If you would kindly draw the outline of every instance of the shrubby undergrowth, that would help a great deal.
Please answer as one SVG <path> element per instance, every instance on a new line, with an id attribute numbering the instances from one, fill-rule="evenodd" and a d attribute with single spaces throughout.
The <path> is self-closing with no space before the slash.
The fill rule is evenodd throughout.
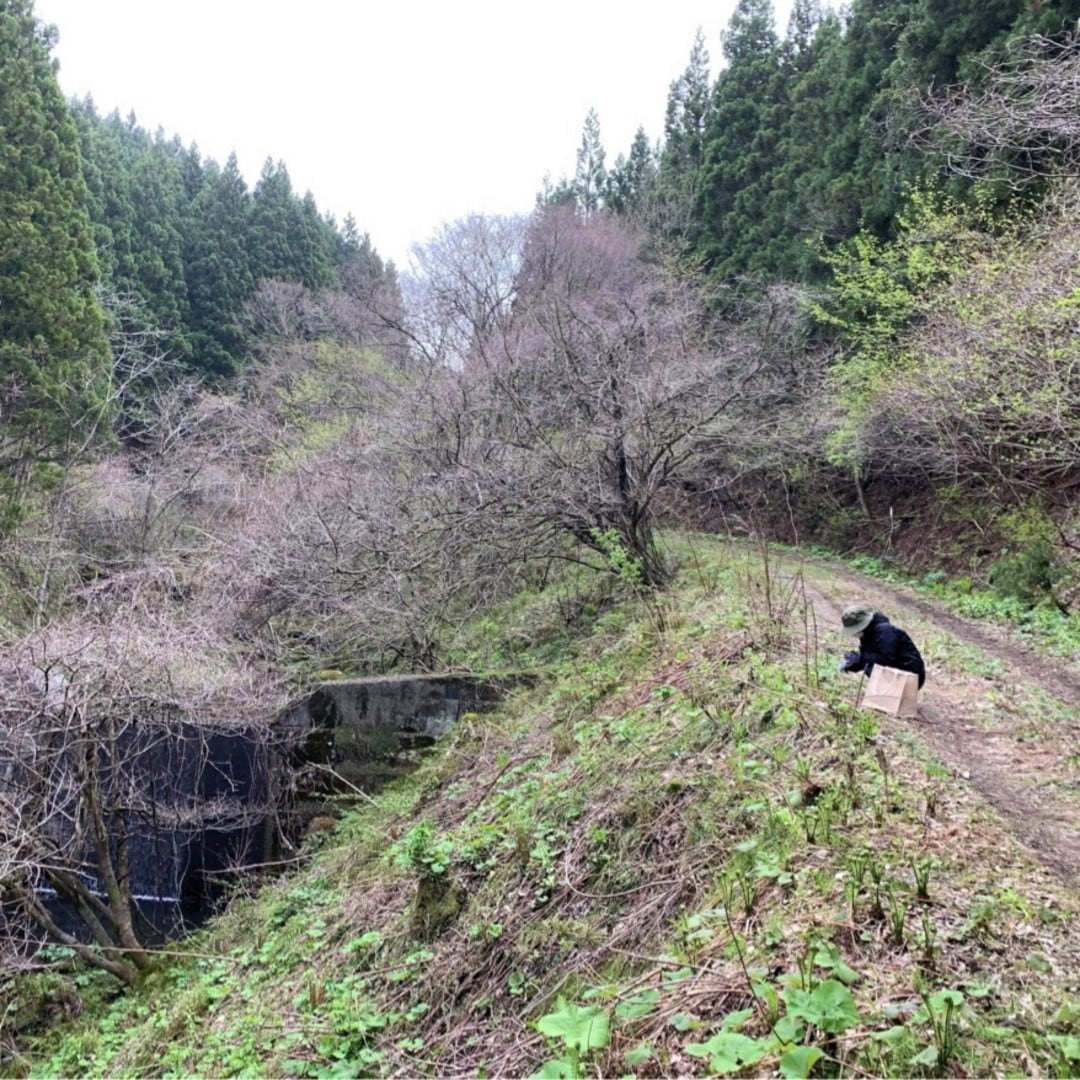
<path id="1" fill-rule="evenodd" d="M 910 740 L 886 735 L 874 714 L 854 708 L 853 686 L 836 673 L 830 642 L 819 638 L 800 576 L 763 551 L 697 539 L 676 543 L 683 569 L 660 609 L 631 595 L 597 595 L 588 579 L 562 575 L 494 610 L 459 639 L 466 654 L 483 642 L 512 641 L 520 665 L 544 661 L 539 681 L 488 716 L 467 715 L 415 775 L 360 803 L 336 828 L 313 839 L 308 867 L 236 900 L 216 925 L 159 957 L 137 987 L 109 1004 L 56 971 L 51 985 L 86 997 L 87 1015 L 39 1041 L 21 1044 L 21 1069 L 37 1075 L 686 1075 L 760 1071 L 785 1075 L 939 1075 L 951 1072 L 1068 1074 L 1076 1062 L 1075 898 L 1032 867 L 953 779 Z M 571 630 L 563 617 L 570 597 L 590 616 Z"/>

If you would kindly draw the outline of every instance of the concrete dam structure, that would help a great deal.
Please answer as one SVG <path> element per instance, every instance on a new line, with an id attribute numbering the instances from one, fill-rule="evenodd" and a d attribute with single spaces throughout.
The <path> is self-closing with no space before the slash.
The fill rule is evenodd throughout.
<path id="1" fill-rule="evenodd" d="M 238 876 L 293 855 L 309 821 L 317 815 L 336 814 L 350 794 L 376 792 L 385 782 L 414 768 L 420 753 L 453 727 L 464 713 L 489 711 L 519 679 L 493 680 L 460 675 L 409 675 L 331 681 L 294 700 L 266 726 L 204 729 L 193 723 L 147 718 L 121 732 L 122 745 L 102 739 L 98 790 L 110 792 L 109 835 L 123 837 L 125 866 L 141 938 L 147 943 L 175 936 L 202 922 Z M 47 773 L 42 771 L 49 747 L 23 731 L 18 738 L 0 725 L 0 797 L 62 809 L 53 819 L 68 823 L 51 839 L 66 852 L 72 871 L 97 896 L 106 892 L 92 850 L 79 847 L 80 800 L 86 797 L 84 744 L 77 759 L 66 750 L 52 755 Z M 79 936 L 77 913 L 65 909 L 65 899 L 42 877 L 36 889 L 66 932 Z"/>
<path id="2" fill-rule="evenodd" d="M 466 713 L 489 711 L 519 679 L 491 680 L 462 675 L 421 675 L 402 677 L 390 676 L 343 680 L 327 683 L 287 707 L 274 724 L 274 743 L 287 760 L 279 775 L 292 778 L 295 813 L 309 817 L 327 810 L 325 796 L 357 789 L 369 794 L 415 765 L 415 752 L 432 744 Z"/>

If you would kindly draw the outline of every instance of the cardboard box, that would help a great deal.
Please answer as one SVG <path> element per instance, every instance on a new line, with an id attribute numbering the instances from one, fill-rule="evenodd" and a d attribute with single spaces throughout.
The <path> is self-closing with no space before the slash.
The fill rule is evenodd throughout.
<path id="1" fill-rule="evenodd" d="M 861 704 L 868 708 L 884 712 L 895 717 L 913 718 L 919 716 L 918 703 L 918 678 L 915 674 L 874 664 Z"/>

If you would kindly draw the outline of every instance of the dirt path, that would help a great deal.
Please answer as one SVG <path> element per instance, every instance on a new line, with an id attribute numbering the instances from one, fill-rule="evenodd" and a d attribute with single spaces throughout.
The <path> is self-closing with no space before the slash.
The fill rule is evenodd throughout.
<path id="1" fill-rule="evenodd" d="M 853 602 L 868 602 L 913 635 L 927 661 L 928 679 L 921 696 L 921 717 L 916 721 L 888 720 L 893 730 L 910 730 L 955 775 L 967 781 L 993 807 L 1020 841 L 1069 886 L 1080 889 L 1080 672 L 1065 663 L 1055 663 L 1014 640 L 1003 630 L 965 620 L 902 587 L 887 585 L 845 569 L 809 560 L 783 568 L 789 578 L 801 570 L 808 598 L 817 616 L 822 647 L 840 657 L 846 647 L 838 632 L 841 610 Z"/>

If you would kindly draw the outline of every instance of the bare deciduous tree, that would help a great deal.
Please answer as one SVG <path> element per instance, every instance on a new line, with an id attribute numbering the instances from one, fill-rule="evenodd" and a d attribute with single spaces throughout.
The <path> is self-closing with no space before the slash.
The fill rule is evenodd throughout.
<path id="1" fill-rule="evenodd" d="M 914 145 L 943 154 L 952 170 L 968 177 L 994 177 L 1019 188 L 1032 180 L 1076 175 L 1080 162 L 1080 37 L 1074 36 L 1061 40 L 1035 35 L 1013 48 L 1007 59 L 988 69 L 977 86 L 959 85 L 923 95 L 919 104 L 928 122 L 911 135 Z"/>
<path id="2" fill-rule="evenodd" d="M 523 234 L 517 222 L 470 221 L 443 232 L 418 262 L 431 272 L 412 283 L 419 293 L 410 332 L 428 351 L 429 366 L 409 379 L 387 380 L 377 408 L 351 414 L 349 427 L 326 449 L 293 458 L 287 470 L 268 480 L 235 548 L 244 553 L 244 568 L 224 554 L 229 577 L 247 582 L 244 605 L 247 633 L 290 636 L 305 627 L 345 663 L 381 656 L 424 668 L 437 663 L 437 643 L 448 627 L 499 592 L 530 561 L 568 555 L 575 540 L 594 554 L 593 564 L 618 571 L 646 587 L 664 584 L 670 569 L 656 541 L 657 508 L 703 449 L 752 407 L 774 375 L 767 350 L 709 314 L 708 297 L 696 280 L 640 258 L 642 236 L 603 214 L 584 222 L 568 211 L 549 209 Z"/>
<path id="3" fill-rule="evenodd" d="M 242 837 L 271 811 L 265 796 L 245 806 L 239 797 L 242 777 L 229 778 L 226 761 L 231 740 L 255 753 L 266 747 L 265 728 L 281 700 L 280 676 L 248 649 L 221 633 L 231 596 L 208 571 L 236 528 L 251 480 L 243 470 L 255 458 L 240 402 L 155 382 L 161 366 L 131 332 L 114 349 L 114 391 L 130 417 L 138 405 L 137 435 L 124 449 L 69 465 L 60 483 L 7 544 L 36 601 L 24 621 L 37 631 L 0 649 L 0 885 L 4 915 L 70 946 L 90 961 L 129 981 L 146 961 L 146 926 L 137 914 L 146 897 L 175 897 L 182 874 L 175 859 L 172 879 L 151 880 L 154 861 L 146 852 L 169 847 L 179 860 L 202 830 Z M 236 798 L 224 796 L 218 781 L 236 785 Z"/>
<path id="4" fill-rule="evenodd" d="M 210 829 L 235 841 L 233 854 L 239 859 L 273 811 L 265 775 L 255 776 L 268 740 L 251 734 L 264 729 L 279 688 L 273 680 L 253 677 L 222 643 L 202 640 L 188 628 L 135 622 L 122 615 L 108 624 L 72 623 L 2 650 L 0 669 L 4 674 L 0 714 L 0 884 L 5 913 L 24 918 L 95 965 L 130 983 L 149 960 L 145 935 L 154 923 L 139 919 L 140 905 L 153 900 L 179 903 L 186 861 L 194 861 L 196 838 Z M 230 739 L 245 748 L 238 763 Z"/>
<path id="5" fill-rule="evenodd" d="M 417 350 L 431 366 L 459 368 L 500 340 L 511 315 L 528 222 L 526 218 L 473 215 L 441 229 L 428 243 L 413 247 L 414 272 L 403 279 L 403 292 L 408 314 L 404 327 Z"/>
<path id="6" fill-rule="evenodd" d="M 511 320 L 481 349 L 475 350 L 455 390 L 460 402 L 456 440 L 445 448 L 463 491 L 471 483 L 493 515 L 515 516 L 519 527 L 541 536 L 546 530 L 571 536 L 602 556 L 633 568 L 643 586 L 663 586 L 671 572 L 656 542 L 656 500 L 679 475 L 723 416 L 756 394 L 763 358 L 740 347 L 738 339 L 709 314 L 709 298 L 699 280 L 641 259 L 642 237 L 626 224 L 599 214 L 584 222 L 567 207 L 551 207 L 538 217 L 529 232 Z"/>

